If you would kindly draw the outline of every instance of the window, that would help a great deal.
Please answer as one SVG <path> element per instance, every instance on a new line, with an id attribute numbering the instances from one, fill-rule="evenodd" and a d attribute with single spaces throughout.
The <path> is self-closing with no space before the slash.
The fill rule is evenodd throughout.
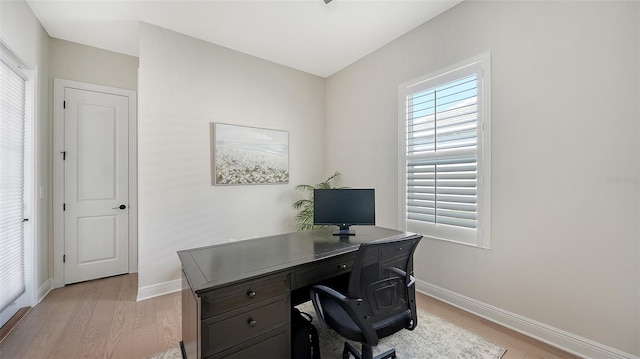
<path id="1" fill-rule="evenodd" d="M 11 57 L 2 43 L 0 43 L 0 325 L 5 323 L 21 305 L 20 297 L 27 291 L 25 284 L 26 273 L 25 264 L 25 227 L 23 219 L 25 218 L 25 203 L 29 200 L 30 192 L 25 190 L 29 179 L 25 169 L 31 162 L 27 158 L 30 154 L 29 150 L 25 145 L 31 135 L 26 125 L 30 110 L 27 105 L 29 103 L 27 93 L 31 87 L 27 76 L 20 68 L 16 60 Z"/>
<path id="2" fill-rule="evenodd" d="M 480 56 L 400 86 L 399 90 L 400 148 L 400 225 L 409 231 L 420 233 L 428 237 L 467 244 L 489 249 L 490 220 L 490 54 Z"/>

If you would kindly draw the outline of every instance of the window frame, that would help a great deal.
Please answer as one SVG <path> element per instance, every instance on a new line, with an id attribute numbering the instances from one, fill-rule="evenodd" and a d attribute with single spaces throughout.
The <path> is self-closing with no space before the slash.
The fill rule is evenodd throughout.
<path id="1" fill-rule="evenodd" d="M 398 151 L 399 155 L 398 174 L 398 223 L 401 230 L 416 232 L 424 235 L 425 237 L 487 249 L 490 249 L 491 227 L 491 66 L 490 53 L 487 52 L 401 84 L 398 88 Z M 477 77 L 477 143 L 475 152 L 477 171 L 477 227 L 473 229 L 407 219 L 407 97 L 412 94 L 435 88 L 446 83 L 461 79 L 475 73 Z"/>

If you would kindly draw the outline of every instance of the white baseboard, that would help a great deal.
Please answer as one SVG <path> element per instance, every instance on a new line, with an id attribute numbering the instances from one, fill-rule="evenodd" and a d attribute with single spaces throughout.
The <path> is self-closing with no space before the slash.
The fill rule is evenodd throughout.
<path id="1" fill-rule="evenodd" d="M 43 284 L 39 286 L 36 300 L 38 301 L 34 304 L 39 304 L 49 293 L 53 288 L 52 287 L 52 280 L 53 279 L 49 278 Z"/>
<path id="2" fill-rule="evenodd" d="M 602 359 L 606 358 L 621 359 L 640 359 L 639 357 L 593 341 L 548 325 L 496 307 L 448 290 L 421 280 L 417 280 L 416 289 L 425 294 L 498 324 L 568 352 L 582 357 Z"/>
<path id="3" fill-rule="evenodd" d="M 137 301 L 140 301 L 151 298 L 180 291 L 181 289 L 181 279 L 177 279 L 175 280 L 169 281 L 148 286 L 140 287 L 138 289 Z"/>

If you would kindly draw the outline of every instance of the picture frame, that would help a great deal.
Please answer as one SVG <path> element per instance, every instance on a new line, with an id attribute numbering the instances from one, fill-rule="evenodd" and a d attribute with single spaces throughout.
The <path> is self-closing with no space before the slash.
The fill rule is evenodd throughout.
<path id="1" fill-rule="evenodd" d="M 270 129 L 212 122 L 210 126 L 212 166 L 211 175 L 212 185 L 286 184 L 289 182 L 289 146 L 288 131 Z"/>

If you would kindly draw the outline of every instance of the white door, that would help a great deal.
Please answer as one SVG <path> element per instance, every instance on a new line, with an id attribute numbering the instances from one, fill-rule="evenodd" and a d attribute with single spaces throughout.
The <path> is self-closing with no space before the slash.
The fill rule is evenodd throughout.
<path id="1" fill-rule="evenodd" d="M 128 98 L 124 96 L 70 88 L 64 88 L 64 234 L 65 239 L 64 258 L 64 283 L 66 284 L 126 273 L 129 271 L 128 245 L 128 137 L 129 119 Z"/>

